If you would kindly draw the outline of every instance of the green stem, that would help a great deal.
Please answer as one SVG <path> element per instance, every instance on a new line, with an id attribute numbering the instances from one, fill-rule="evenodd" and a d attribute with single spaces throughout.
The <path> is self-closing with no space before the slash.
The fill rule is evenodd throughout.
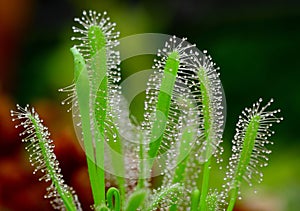
<path id="1" fill-rule="evenodd" d="M 210 170 L 211 166 L 210 165 L 211 161 L 210 157 L 204 165 L 203 174 L 203 175 L 201 191 L 200 202 L 200 210 L 202 211 L 206 211 L 206 200 L 208 192 L 209 186 Z"/>
<path id="2" fill-rule="evenodd" d="M 99 201 L 97 202 L 95 202 L 95 204 L 99 203 L 100 204 L 105 204 L 105 180 L 104 161 L 104 139 L 100 139 L 96 145 L 96 168 L 97 186 L 99 189 Z"/>
<path id="3" fill-rule="evenodd" d="M 175 171 L 172 183 L 174 184 L 178 183 L 183 184 L 185 179 L 186 173 L 186 168 L 188 163 L 190 150 L 191 150 L 192 145 L 191 145 L 196 135 L 195 132 L 195 126 L 193 125 L 187 125 L 183 130 L 181 139 L 180 140 L 179 154 L 177 158 L 177 162 L 178 164 L 176 168 L 175 167 Z M 176 211 L 177 209 L 177 204 L 173 204 L 170 208 L 169 210 L 172 211 Z M 193 114 L 188 116 L 189 119 L 194 118 Z"/>
<path id="4" fill-rule="evenodd" d="M 140 133 L 139 140 L 139 161 L 140 159 L 139 167 L 139 177 L 137 187 L 138 189 L 142 189 L 145 188 L 145 179 L 146 175 L 145 170 L 146 170 L 145 165 L 145 161 L 144 152 L 145 154 L 144 145 L 143 138 L 144 138 L 141 132 L 138 133 Z"/>
<path id="5" fill-rule="evenodd" d="M 122 155 L 123 155 L 122 141 L 121 140 L 120 135 L 117 129 L 114 124 L 109 124 L 110 129 L 112 130 L 112 134 L 107 134 L 107 138 L 110 140 L 115 140 L 113 141 L 106 142 L 108 148 L 111 156 L 111 162 L 112 168 L 116 177 L 120 194 L 121 199 L 121 203 L 125 201 L 125 167 L 124 160 Z"/>
<path id="6" fill-rule="evenodd" d="M 235 205 L 236 200 L 238 196 L 238 192 L 239 188 L 237 185 L 229 192 L 231 192 L 229 204 L 227 208 L 227 211 L 232 211 Z"/>
<path id="7" fill-rule="evenodd" d="M 192 144 L 196 136 L 196 132 L 195 125 L 188 125 L 183 129 L 182 136 L 180 139 L 180 143 L 179 152 L 176 163 L 178 163 L 177 167 L 175 168 L 175 172 L 172 183 L 174 184 L 176 183 L 180 183 L 184 182 L 186 172 L 185 172 L 188 162 L 189 158 L 189 154 L 193 145 Z M 189 118 L 194 118 L 191 116 L 189 116 Z"/>

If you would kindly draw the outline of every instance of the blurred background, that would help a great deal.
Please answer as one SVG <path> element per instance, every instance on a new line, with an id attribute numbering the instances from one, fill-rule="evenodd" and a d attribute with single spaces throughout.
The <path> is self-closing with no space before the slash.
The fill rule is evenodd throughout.
<path id="1" fill-rule="evenodd" d="M 60 103 L 66 96 L 56 91 L 60 88 L 71 84 L 73 75 L 72 57 L 70 53 L 73 19 L 81 15 L 83 9 L 93 9 L 100 12 L 107 11 L 121 33 L 121 37 L 139 33 L 163 33 L 188 38 L 188 42 L 195 43 L 200 50 L 206 49 L 220 68 L 221 80 L 225 91 L 227 104 L 227 120 L 224 137 L 225 159 L 229 156 L 230 146 L 238 116 L 245 107 L 250 105 L 260 97 L 266 99 L 275 98 L 272 108 L 281 108 L 284 121 L 273 128 L 276 132 L 272 139 L 275 143 L 272 147 L 271 164 L 263 170 L 265 175 L 263 184 L 257 186 L 258 194 L 253 194 L 253 189 L 245 188 L 242 200 L 237 203 L 235 210 L 260 211 L 300 211 L 300 140 L 298 132 L 300 124 L 300 88 L 299 84 L 300 72 L 299 64 L 300 34 L 300 4 L 299 0 L 247 1 L 227 1 L 217 0 L 207 1 L 187 0 L 183 1 L 175 0 L 171 1 L 145 0 L 141 1 L 129 0 L 0 0 L 0 211 L 19 210 L 52 210 L 48 200 L 43 199 L 47 184 L 38 182 L 38 175 L 33 175 L 24 147 L 10 118 L 10 110 L 15 108 L 16 103 L 23 105 L 27 103 L 35 107 L 49 128 L 56 147 L 55 152 L 60 162 L 63 174 L 66 180 L 77 192 L 85 210 L 89 210 L 89 206 L 92 202 L 84 154 L 75 136 L 70 113 Z M 142 56 L 122 63 L 123 79 L 136 72 L 151 67 L 152 58 Z M 143 94 L 130 105 L 138 119 L 142 115 Z"/>

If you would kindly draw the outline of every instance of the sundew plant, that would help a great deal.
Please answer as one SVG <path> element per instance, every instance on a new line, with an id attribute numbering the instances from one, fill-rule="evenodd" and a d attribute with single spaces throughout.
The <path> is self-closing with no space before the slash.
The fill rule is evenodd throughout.
<path id="1" fill-rule="evenodd" d="M 276 116 L 281 110 L 268 110 L 273 100 L 265 103 L 260 99 L 251 106 L 243 111 L 236 126 L 236 133 L 232 142 L 232 152 L 224 177 L 224 185 L 218 189 L 211 188 L 210 179 L 212 174 L 218 173 L 218 169 L 212 168 L 212 162 L 222 162 L 222 136 L 225 120 L 224 96 L 218 71 L 210 56 L 204 54 L 184 39 L 180 39 L 174 36 L 169 38 L 158 52 L 153 67 L 153 73 L 148 80 L 144 108 L 144 119 L 140 122 L 129 114 L 126 98 L 122 96 L 121 86 L 120 53 L 117 49 L 119 33 L 115 29 L 116 23 L 111 23 L 105 12 L 101 14 L 91 11 L 84 11 L 82 18 L 74 18 L 77 26 L 73 26 L 74 36 L 74 45 L 71 49 L 74 59 L 74 77 L 73 84 L 59 91 L 67 93 L 67 98 L 62 104 L 68 104 L 73 116 L 74 124 L 85 151 L 94 204 L 90 208 L 97 211 L 131 211 L 140 210 L 144 211 L 167 210 L 173 211 L 180 210 L 202 211 L 233 210 L 236 201 L 241 195 L 241 183 L 250 184 L 262 182 L 262 168 L 267 166 L 270 152 L 267 146 L 274 143 L 268 139 L 274 133 L 271 129 L 273 123 L 278 123 L 283 119 Z M 11 112 L 13 121 L 20 120 L 18 124 L 25 129 L 22 133 L 23 141 L 29 143 L 26 148 L 30 154 L 30 162 L 35 168 L 34 173 L 40 171 L 43 175 L 40 179 L 50 183 L 45 197 L 50 199 L 54 209 L 73 211 L 82 209 L 74 189 L 65 184 L 59 164 L 53 151 L 54 147 L 47 128 L 34 109 L 28 106 L 22 107 L 17 104 L 17 109 Z M 152 178 L 159 175 L 163 178 L 159 185 L 153 185 Z"/>

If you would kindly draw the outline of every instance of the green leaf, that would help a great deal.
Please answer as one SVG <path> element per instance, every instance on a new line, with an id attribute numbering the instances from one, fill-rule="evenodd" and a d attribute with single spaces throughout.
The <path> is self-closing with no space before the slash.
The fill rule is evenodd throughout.
<path id="1" fill-rule="evenodd" d="M 108 208 L 112 211 L 120 211 L 121 209 L 121 200 L 119 190 L 113 187 L 111 187 L 107 192 L 107 200 Z"/>
<path id="2" fill-rule="evenodd" d="M 167 121 L 168 116 L 171 103 L 171 98 L 173 90 L 180 61 L 179 60 L 179 56 L 178 52 L 174 51 L 169 54 L 165 64 L 163 78 L 161 84 L 160 90 L 158 95 L 158 99 L 156 109 L 156 115 L 151 132 L 150 148 L 148 153 L 150 158 L 155 158 L 157 154 L 163 137 L 163 133 L 166 127 Z"/>
<path id="3" fill-rule="evenodd" d="M 234 205 L 239 194 L 239 189 L 243 180 L 246 180 L 251 187 L 253 181 L 261 182 L 263 175 L 259 169 L 267 165 L 268 159 L 268 155 L 272 152 L 266 148 L 265 145 L 273 143 L 267 139 L 274 133 L 270 129 L 273 123 L 279 123 L 282 119 L 275 116 L 281 110 L 270 111 L 266 111 L 273 101 L 272 99 L 265 107 L 260 107 L 261 99 L 259 101 L 253 104 L 252 108 L 247 108 L 242 113 L 243 116 L 240 116 L 237 125 L 236 133 L 233 142 L 232 154 L 226 178 L 227 182 L 227 187 L 226 191 L 230 193 L 230 199 L 227 211 L 231 211 L 234 207 Z"/>
<path id="4" fill-rule="evenodd" d="M 75 18 L 76 22 L 82 25 L 82 29 L 74 26 L 72 30 L 80 36 L 71 39 L 80 42 L 72 49 L 78 49 L 77 53 L 73 50 L 75 66 L 74 74 L 75 78 L 75 91 L 74 95 L 76 99 L 75 108 L 78 104 L 81 122 L 84 144 L 86 152 L 89 172 L 94 199 L 95 207 L 102 206 L 105 202 L 105 174 L 104 157 L 106 141 L 116 142 L 117 131 L 111 127 L 117 128 L 114 122 L 116 116 L 118 116 L 119 88 L 115 83 L 121 80 L 117 66 L 119 63 L 119 53 L 112 49 L 119 43 L 116 39 L 118 36 L 118 32 L 114 32 L 115 23 L 110 23 L 106 17 L 106 13 L 100 14 L 93 11 L 83 11 L 83 18 Z M 121 147 L 114 144 L 114 149 L 121 150 Z M 124 186 L 124 182 L 120 179 L 120 186 Z M 84 72 L 84 75 L 80 79 L 80 72 Z"/>
<path id="5" fill-rule="evenodd" d="M 182 191 L 182 186 L 178 183 L 165 187 L 161 187 L 157 190 L 155 192 L 153 196 L 149 206 L 147 208 L 148 211 L 154 211 L 159 208 L 166 208 L 171 206 L 174 204 L 176 204 Z"/>
<path id="6" fill-rule="evenodd" d="M 143 156 L 148 160 L 148 165 L 151 171 L 154 161 L 160 162 L 159 157 L 167 152 L 172 146 L 172 144 L 177 135 L 176 131 L 180 131 L 179 125 L 178 98 L 180 98 L 181 92 L 187 88 L 182 86 L 185 80 L 183 76 L 178 74 L 183 66 L 184 60 L 187 56 L 187 50 L 192 46 L 183 39 L 181 40 L 174 36 L 167 41 L 164 48 L 158 51 L 159 60 L 155 60 L 154 68 L 155 68 L 154 74 L 150 78 L 146 92 L 145 113 L 145 119 L 142 125 L 142 129 L 145 135 L 145 143 L 150 145 L 146 147 L 148 152 L 147 157 Z M 168 132 L 173 130 L 173 133 Z M 165 159 L 161 157 L 162 160 Z"/>
<path id="7" fill-rule="evenodd" d="M 204 132 L 204 143 L 205 149 L 202 153 L 203 160 L 204 162 L 202 184 L 201 188 L 200 205 L 200 210 L 206 210 L 206 199 L 208 192 L 209 186 L 209 182 L 211 166 L 211 156 L 221 154 L 223 150 L 219 145 L 221 142 L 223 130 L 223 119 L 224 119 L 222 103 L 222 98 L 221 83 L 218 77 L 217 68 L 214 67 L 214 64 L 208 56 L 204 55 L 200 57 L 193 54 L 190 66 L 197 76 L 198 80 L 195 85 L 196 88 L 200 97 L 202 116 L 202 128 Z"/>
<path id="8" fill-rule="evenodd" d="M 141 208 L 144 204 L 148 194 L 148 190 L 144 189 L 137 189 L 139 190 L 135 191 L 129 196 L 125 210 L 126 211 L 135 211 L 139 208 Z"/>
<path id="9" fill-rule="evenodd" d="M 63 176 L 60 174 L 61 170 L 59 167 L 59 163 L 56 159 L 56 157 L 53 151 L 54 147 L 53 142 L 49 137 L 50 133 L 49 133 L 47 128 L 43 124 L 38 115 L 34 109 L 29 110 L 29 105 L 23 108 L 17 105 L 17 111 L 11 111 L 11 116 L 13 117 L 13 121 L 18 120 L 23 121 L 19 124 L 26 130 L 19 135 L 27 135 L 27 137 L 23 138 L 23 142 L 31 142 L 26 148 L 30 155 L 30 162 L 35 166 L 34 175 L 38 170 L 44 175 L 38 180 L 42 181 L 43 180 L 47 182 L 51 180 L 51 185 L 47 188 L 48 194 L 44 197 L 53 199 L 51 202 L 55 209 L 65 209 L 71 211 L 81 210 L 80 204 L 77 196 L 72 188 L 64 184 Z M 15 126 L 18 127 L 19 125 Z"/>
<path id="10" fill-rule="evenodd" d="M 199 202 L 200 198 L 200 191 L 197 189 L 193 190 L 193 191 L 191 195 L 191 209 L 189 210 L 194 211 L 198 211 Z"/>

